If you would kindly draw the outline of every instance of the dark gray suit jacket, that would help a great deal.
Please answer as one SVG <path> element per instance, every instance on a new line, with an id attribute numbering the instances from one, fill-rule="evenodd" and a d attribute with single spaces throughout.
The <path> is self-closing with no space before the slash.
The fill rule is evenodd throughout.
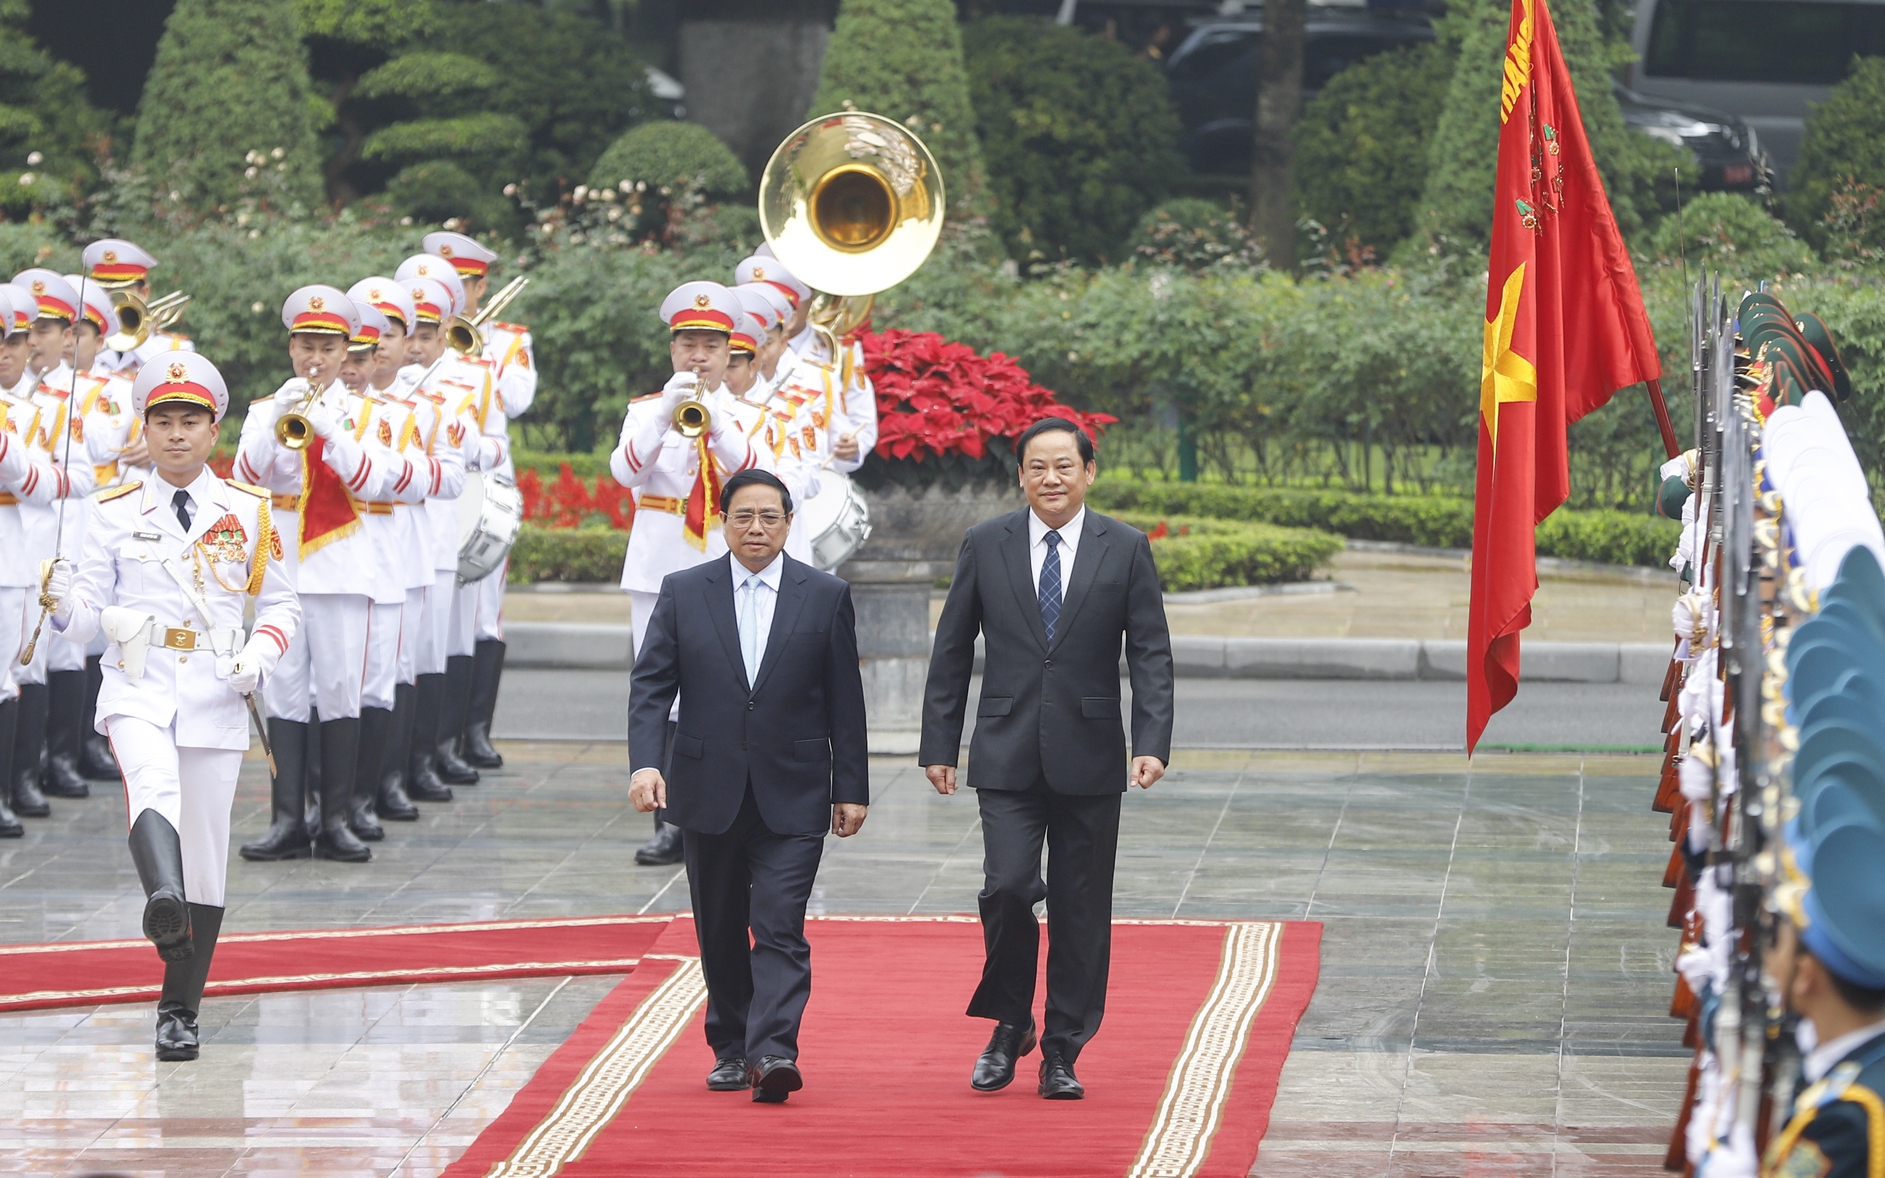
<path id="1" fill-rule="evenodd" d="M 739 812 L 749 778 L 761 817 L 775 834 L 811 834 L 830 830 L 832 804 L 869 804 L 865 706 L 856 643 L 854 614 L 848 583 L 786 556 L 771 627 L 755 683 L 748 685 L 734 609 L 730 555 L 666 576 L 632 673 L 629 729 L 632 769 L 656 768 L 676 690 L 682 698 L 668 781 L 667 821 L 703 834 L 725 833 Z"/>
<path id="2" fill-rule="evenodd" d="M 1029 558 L 1028 509 L 985 521 L 967 533 L 937 631 L 928 674 L 919 763 L 956 765 L 978 632 L 985 634 L 985 671 L 970 752 L 967 783 L 981 789 L 1026 790 L 1040 777 L 1057 793 L 1095 795 L 1123 791 L 1128 785 L 1118 668 L 1123 640 L 1132 690 L 1132 752 L 1169 761 L 1174 702 L 1173 661 L 1157 573 L 1146 534 L 1088 508 L 1052 645 L 1047 643 Z"/>

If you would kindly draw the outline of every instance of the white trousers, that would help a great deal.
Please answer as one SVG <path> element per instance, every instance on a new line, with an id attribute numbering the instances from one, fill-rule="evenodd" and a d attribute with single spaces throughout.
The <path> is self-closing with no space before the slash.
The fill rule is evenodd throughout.
<path id="1" fill-rule="evenodd" d="M 399 659 L 400 620 L 404 604 L 372 602 L 370 606 L 365 668 L 361 700 L 362 706 L 392 710 Z"/>
<path id="2" fill-rule="evenodd" d="M 32 639 L 34 627 L 38 625 L 42 608 L 39 603 L 37 590 L 18 589 L 11 591 L 19 594 L 17 609 L 13 611 L 18 635 L 8 649 L 13 651 L 8 670 L 16 687 L 27 685 L 44 685 L 47 681 L 49 648 L 56 643 L 67 645 L 52 632 L 50 618 L 42 628 L 31 664 L 21 666 L 19 656 L 24 653 L 25 644 Z"/>
<path id="3" fill-rule="evenodd" d="M 417 648 L 425 628 L 425 604 L 429 590 L 424 587 L 408 589 L 406 601 L 400 612 L 396 683 L 401 684 L 412 684 L 416 681 L 417 667 Z"/>
<path id="4" fill-rule="evenodd" d="M 41 645 L 45 650 L 48 672 L 84 671 L 87 651 L 84 646 L 59 638 L 55 638 L 50 617 L 41 635 Z"/>
<path id="5" fill-rule="evenodd" d="M 372 603 L 365 594 L 310 594 L 301 595 L 302 616 L 299 628 L 276 669 L 262 687 L 268 716 L 302 723 L 308 722 L 311 708 L 318 709 L 322 721 L 359 717 L 366 674 L 368 640 L 372 619 Z"/>
<path id="6" fill-rule="evenodd" d="M 473 654 L 476 638 L 476 618 L 478 606 L 479 582 L 458 587 L 454 574 L 441 574 L 441 585 L 449 578 L 452 585 L 452 615 L 447 637 L 446 653 L 448 657 L 468 656 Z"/>
<path id="7" fill-rule="evenodd" d="M 417 675 L 440 674 L 444 672 L 453 617 L 453 604 L 455 596 L 455 574 L 448 572 L 437 573 L 435 584 L 425 592 L 425 604 L 415 651 Z"/>
<path id="8" fill-rule="evenodd" d="M 503 640 L 503 630 L 501 613 L 508 571 L 508 558 L 502 565 L 484 578 L 467 588 L 476 590 L 477 608 L 475 622 L 475 641 Z"/>
<path id="9" fill-rule="evenodd" d="M 115 715 L 107 721 L 108 736 L 125 782 L 128 818 L 132 825 L 144 810 L 156 811 L 180 834 L 185 896 L 190 903 L 224 907 L 231 814 L 243 752 L 239 751 L 176 746 L 174 727 L 160 728 L 144 720 Z"/>
<path id="10" fill-rule="evenodd" d="M 15 673 L 18 669 L 18 655 L 25 640 L 20 628 L 23 611 L 22 602 L 28 597 L 25 587 L 0 587 L 0 652 L 4 652 L 6 659 L 5 665 L 0 667 L 0 703 L 17 698 L 19 685 Z"/>
<path id="11" fill-rule="evenodd" d="M 630 599 L 633 647 L 631 653 L 631 661 L 639 655 L 652 612 L 658 599 L 658 593 L 627 591 Z M 678 721 L 680 700 L 678 690 L 670 712 L 670 721 Z"/>

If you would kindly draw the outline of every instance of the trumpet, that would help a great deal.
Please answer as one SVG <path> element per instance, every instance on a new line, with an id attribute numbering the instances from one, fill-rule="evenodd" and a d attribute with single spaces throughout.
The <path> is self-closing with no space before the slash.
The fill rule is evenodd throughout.
<path id="1" fill-rule="evenodd" d="M 331 381 L 317 385 L 310 378 L 307 382 L 307 390 L 293 408 L 279 416 L 275 426 L 275 433 L 278 444 L 287 449 L 294 451 L 305 449 L 311 442 L 314 436 L 313 428 L 306 414 L 323 396 Z"/>
<path id="2" fill-rule="evenodd" d="M 456 315 L 446 329 L 447 344 L 453 350 L 465 356 L 481 355 L 484 349 L 484 341 L 481 329 L 520 294 L 529 281 L 528 276 L 518 276 L 511 280 L 472 317 Z"/>
<path id="3" fill-rule="evenodd" d="M 676 431 L 688 439 L 698 438 L 711 428 L 712 415 L 709 409 L 701 400 L 690 398 L 675 406 L 671 420 Z M 696 367 L 693 371 L 697 381 L 701 371 Z"/>
<path id="4" fill-rule="evenodd" d="M 171 326 L 181 318 L 185 307 L 191 300 L 191 296 L 181 291 L 175 291 L 148 302 L 129 290 L 120 289 L 111 292 L 110 296 L 120 329 L 104 339 L 105 348 L 124 353 L 134 350 L 148 340 L 151 334 Z"/>

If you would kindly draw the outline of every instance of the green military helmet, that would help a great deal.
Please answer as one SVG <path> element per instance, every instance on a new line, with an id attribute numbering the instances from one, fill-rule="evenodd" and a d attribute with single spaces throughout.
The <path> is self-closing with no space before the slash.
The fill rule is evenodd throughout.
<path id="1" fill-rule="evenodd" d="M 1852 392 L 1851 380 L 1828 328 L 1820 317 L 1810 312 L 1804 312 L 1795 317 L 1795 326 L 1809 345 L 1816 351 L 1832 376 L 1832 387 L 1827 390 L 1842 402 L 1850 399 Z"/>

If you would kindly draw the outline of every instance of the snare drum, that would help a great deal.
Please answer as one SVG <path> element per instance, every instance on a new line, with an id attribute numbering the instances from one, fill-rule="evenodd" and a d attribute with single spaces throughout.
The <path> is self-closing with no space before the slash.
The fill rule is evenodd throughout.
<path id="1" fill-rule="evenodd" d="M 457 582 L 462 585 L 482 580 L 503 566 L 516 539 L 523 517 L 522 497 L 512 480 L 501 475 L 467 472 L 463 492 L 457 499 L 460 543 L 458 555 Z"/>
<path id="2" fill-rule="evenodd" d="M 798 513 L 809 540 L 814 566 L 825 571 L 832 571 L 849 559 L 871 535 L 868 504 L 848 477 L 831 470 L 821 471 L 819 493 L 799 508 Z"/>

